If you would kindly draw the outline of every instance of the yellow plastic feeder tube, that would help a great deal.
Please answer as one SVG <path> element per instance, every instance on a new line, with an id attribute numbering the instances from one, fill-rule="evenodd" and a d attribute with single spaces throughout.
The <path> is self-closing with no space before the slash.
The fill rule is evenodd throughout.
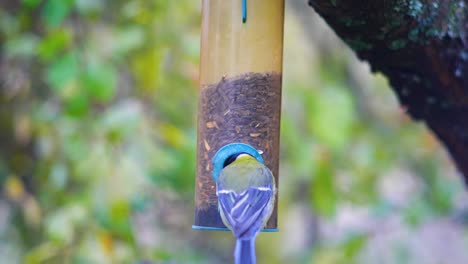
<path id="1" fill-rule="evenodd" d="M 217 204 L 216 187 L 213 177 L 213 157 L 224 146 L 233 143 L 242 143 L 251 146 L 261 154 L 265 164 L 273 173 L 278 185 L 279 141 L 283 42 L 284 0 L 245 0 L 247 15 L 244 23 L 243 18 L 243 0 L 202 0 L 202 11 L 201 56 L 197 148 L 197 166 L 194 229 L 222 230 L 226 228 L 220 218 Z M 277 205 L 266 226 L 266 230 L 275 230 L 277 226 Z"/>

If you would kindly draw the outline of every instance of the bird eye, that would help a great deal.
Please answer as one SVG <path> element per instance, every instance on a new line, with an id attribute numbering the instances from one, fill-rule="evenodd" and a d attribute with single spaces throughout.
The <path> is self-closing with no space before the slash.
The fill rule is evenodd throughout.
<path id="1" fill-rule="evenodd" d="M 236 159 L 238 155 L 232 155 L 228 157 L 225 161 L 223 165 L 223 168 L 227 166 L 236 160 Z"/>

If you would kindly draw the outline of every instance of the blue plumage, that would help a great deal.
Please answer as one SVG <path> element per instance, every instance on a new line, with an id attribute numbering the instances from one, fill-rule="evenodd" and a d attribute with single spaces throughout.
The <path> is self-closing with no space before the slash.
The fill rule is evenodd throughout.
<path id="1" fill-rule="evenodd" d="M 252 264 L 256 263 L 255 250 L 255 238 L 266 223 L 270 216 L 273 210 L 276 189 L 274 179 L 270 170 L 265 166 L 252 157 L 246 154 L 240 154 L 238 158 L 222 170 L 217 183 L 217 191 L 220 213 L 224 223 L 230 228 L 237 239 L 235 253 L 235 264 Z"/>
<path id="2" fill-rule="evenodd" d="M 235 257 L 235 264 L 244 264 L 248 263 L 248 264 L 252 263 L 252 264 L 256 263 L 255 244 L 255 239 L 251 239 L 245 240 L 237 239 L 236 242 L 236 246 L 234 255 Z"/>

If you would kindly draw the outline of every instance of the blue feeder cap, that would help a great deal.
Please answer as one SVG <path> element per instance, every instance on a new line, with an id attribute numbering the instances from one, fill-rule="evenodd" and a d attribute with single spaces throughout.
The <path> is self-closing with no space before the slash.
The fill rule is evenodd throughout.
<path id="1" fill-rule="evenodd" d="M 214 156 L 212 161 L 213 165 L 213 169 L 212 176 L 216 183 L 220 173 L 224 166 L 225 161 L 231 156 L 241 153 L 246 153 L 252 156 L 257 159 L 260 163 L 264 164 L 264 160 L 258 150 L 251 146 L 247 144 L 241 143 L 231 143 L 220 148 Z"/>

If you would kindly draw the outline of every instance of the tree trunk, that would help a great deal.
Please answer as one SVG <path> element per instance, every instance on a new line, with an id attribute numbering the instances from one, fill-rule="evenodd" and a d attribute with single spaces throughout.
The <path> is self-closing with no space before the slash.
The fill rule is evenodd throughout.
<path id="1" fill-rule="evenodd" d="M 468 0 L 309 0 L 309 4 L 319 13 L 334 30 L 356 53 L 359 58 L 369 62 L 373 72 L 381 72 L 387 76 L 393 89 L 396 93 L 402 106 L 414 120 L 424 121 L 443 143 L 468 182 Z"/>

